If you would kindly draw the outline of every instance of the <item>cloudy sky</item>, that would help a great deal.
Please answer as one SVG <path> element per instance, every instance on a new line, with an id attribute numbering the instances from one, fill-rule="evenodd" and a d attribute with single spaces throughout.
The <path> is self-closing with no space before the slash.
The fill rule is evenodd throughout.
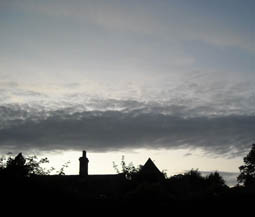
<path id="1" fill-rule="evenodd" d="M 250 148 L 255 139 L 255 63 L 255 30 L 254 26 L 255 2 L 251 0 L 191 0 L 139 0 L 111 0 L 107 1 L 89 0 L 0 0 L 0 150 L 2 155 L 8 152 L 41 153 L 52 156 L 53 162 L 70 160 L 76 162 L 69 172 L 77 173 L 77 159 L 81 150 L 86 149 L 98 163 L 92 163 L 91 173 L 101 171 L 106 173 L 111 172 L 113 159 L 121 159 L 121 155 L 125 155 L 133 162 L 143 164 L 147 157 L 152 156 L 161 169 L 167 169 L 169 173 L 188 170 L 193 167 L 208 171 L 215 170 L 226 172 L 237 172 L 243 157 Z"/>

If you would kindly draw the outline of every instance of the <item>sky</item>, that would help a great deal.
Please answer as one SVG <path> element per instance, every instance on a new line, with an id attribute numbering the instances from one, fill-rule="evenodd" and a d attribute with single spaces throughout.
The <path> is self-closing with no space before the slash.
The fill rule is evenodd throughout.
<path id="1" fill-rule="evenodd" d="M 120 0 L 72 0 L 0 0 L 0 149 L 1 155 L 11 152 L 15 154 L 20 152 L 50 157 L 53 165 L 58 165 L 70 160 L 69 174 L 78 174 L 78 160 L 82 150 L 87 150 L 90 161 L 90 173 L 113 173 L 112 161 L 120 162 L 122 155 L 135 164 L 143 164 L 150 156 L 161 170 L 166 170 L 169 175 L 183 172 L 195 168 L 205 172 L 218 170 L 228 178 L 239 171 L 238 169 L 255 139 L 254 133 L 255 127 L 255 34 L 254 24 L 255 14 L 255 2 L 251 0 L 180 0 L 132 0 L 128 1 Z"/>

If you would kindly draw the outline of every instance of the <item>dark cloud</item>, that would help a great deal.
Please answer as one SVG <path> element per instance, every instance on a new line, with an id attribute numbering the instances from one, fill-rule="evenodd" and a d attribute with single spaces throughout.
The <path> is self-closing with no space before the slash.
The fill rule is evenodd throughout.
<path id="1" fill-rule="evenodd" d="M 156 111 L 145 109 L 114 111 L 89 111 L 70 113 L 70 110 L 62 110 L 52 111 L 47 114 L 39 112 L 33 116 L 29 116 L 30 112 L 25 112 L 18 108 L 14 111 L 10 109 L 1 107 L 5 109 L 2 114 L 8 114 L 9 118 L 0 128 L 0 148 L 8 150 L 28 150 L 32 149 L 45 150 L 77 150 L 86 149 L 92 151 L 98 151 L 143 148 L 167 148 L 171 149 L 188 147 L 189 148 L 201 148 L 210 153 L 224 155 L 231 157 L 246 152 L 249 148 L 254 139 L 255 121 L 255 117 L 242 115 L 233 115 L 209 117 L 190 117 L 190 118 L 179 116 L 174 113 L 170 114 L 163 114 Z"/>

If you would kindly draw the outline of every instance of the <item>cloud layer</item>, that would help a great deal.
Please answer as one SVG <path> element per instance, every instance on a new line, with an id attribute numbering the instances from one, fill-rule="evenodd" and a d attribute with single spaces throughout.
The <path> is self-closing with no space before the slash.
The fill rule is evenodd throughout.
<path id="1" fill-rule="evenodd" d="M 199 0 L 192 3 L 188 1 L 128 1 L 110 0 L 106 2 L 99 0 L 75 1 L 59 0 L 49 1 L 13 0 L 2 4 L 0 8 L 1 47 L 0 62 L 0 149 L 28 150 L 33 149 L 48 150 L 63 149 L 88 149 L 96 151 L 124 149 L 131 149 L 140 147 L 159 148 L 176 148 L 180 147 L 201 148 L 211 153 L 233 156 L 246 150 L 253 140 L 255 107 L 254 68 L 254 23 L 254 1 L 247 0 L 245 4 L 235 0 L 229 6 L 229 1 L 217 0 L 211 2 Z"/>
<path id="2" fill-rule="evenodd" d="M 0 149 L 31 150 L 31 149 L 46 150 L 76 150 L 87 149 L 93 151 L 99 151 L 142 148 L 150 148 L 154 149 L 163 148 L 171 149 L 188 147 L 189 148 L 200 148 L 210 153 L 231 156 L 237 155 L 248 150 L 254 138 L 255 122 L 255 116 L 236 115 L 232 115 L 212 117 L 183 117 L 176 114 L 164 114 L 146 109 L 142 109 L 115 111 L 87 111 L 70 113 L 70 109 L 57 110 L 48 112 L 41 112 L 36 110 L 33 112 L 28 112 L 19 108 L 9 108 L 1 106 L 0 113 L 10 117 L 3 122 L 0 131 Z"/>
<path id="3" fill-rule="evenodd" d="M 0 96 L 2 100 L 0 106 L 0 149 L 9 151 L 14 150 L 78 150 L 85 149 L 93 151 L 99 151 L 144 148 L 158 149 L 163 148 L 171 149 L 182 148 L 199 148 L 209 153 L 217 155 L 225 155 L 231 157 L 246 152 L 254 140 L 255 120 L 255 108 L 254 88 L 252 83 L 247 81 L 241 81 L 229 83 L 224 81 L 202 82 L 209 77 L 204 78 L 200 72 L 187 77 L 177 84 L 168 81 L 159 88 L 152 88 L 134 85 L 126 89 L 116 87 L 112 89 L 106 86 L 100 86 L 93 83 L 74 83 L 33 85 L 1 82 L 2 89 Z"/>

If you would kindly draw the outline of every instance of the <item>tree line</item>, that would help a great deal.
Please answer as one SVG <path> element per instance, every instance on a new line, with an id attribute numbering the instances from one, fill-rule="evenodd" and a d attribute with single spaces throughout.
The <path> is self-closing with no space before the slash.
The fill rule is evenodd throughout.
<path id="1" fill-rule="evenodd" d="M 218 172 L 213 172 L 207 176 L 202 176 L 199 171 L 193 169 L 185 173 L 167 177 L 163 170 L 165 178 L 158 180 L 153 180 L 142 179 L 140 173 L 142 166 L 135 166 L 131 163 L 126 163 L 124 157 L 121 159 L 120 168 L 114 162 L 113 165 L 117 173 L 122 174 L 125 178 L 116 197 L 123 200 L 151 200 L 182 201 L 186 200 L 190 201 L 205 200 L 232 200 L 240 198 L 254 198 L 255 194 L 255 144 L 253 144 L 249 153 L 244 158 L 244 164 L 239 167 L 240 173 L 237 179 L 238 183 L 235 187 L 230 187 L 226 185 L 225 181 Z M 64 188 L 56 188 L 62 184 L 57 182 L 62 180 L 58 178 L 52 187 L 45 178 L 42 182 L 40 177 L 46 177 L 53 173 L 58 177 L 65 177 L 65 170 L 68 166 L 67 162 L 58 170 L 53 168 L 45 169 L 44 165 L 50 162 L 46 157 L 40 159 L 35 156 L 24 157 L 20 152 L 16 157 L 0 158 L 0 186 L 2 195 L 19 195 L 31 195 L 28 197 L 38 197 L 38 195 L 42 195 L 46 196 L 55 194 L 55 198 L 73 199 L 77 197 L 79 201 L 81 195 L 86 195 L 88 188 L 82 182 L 71 180 L 63 184 Z M 89 195 L 85 198 L 96 198 L 92 195 Z M 105 196 L 101 198 L 108 199 Z M 68 188 L 68 195 L 66 192 Z"/>

